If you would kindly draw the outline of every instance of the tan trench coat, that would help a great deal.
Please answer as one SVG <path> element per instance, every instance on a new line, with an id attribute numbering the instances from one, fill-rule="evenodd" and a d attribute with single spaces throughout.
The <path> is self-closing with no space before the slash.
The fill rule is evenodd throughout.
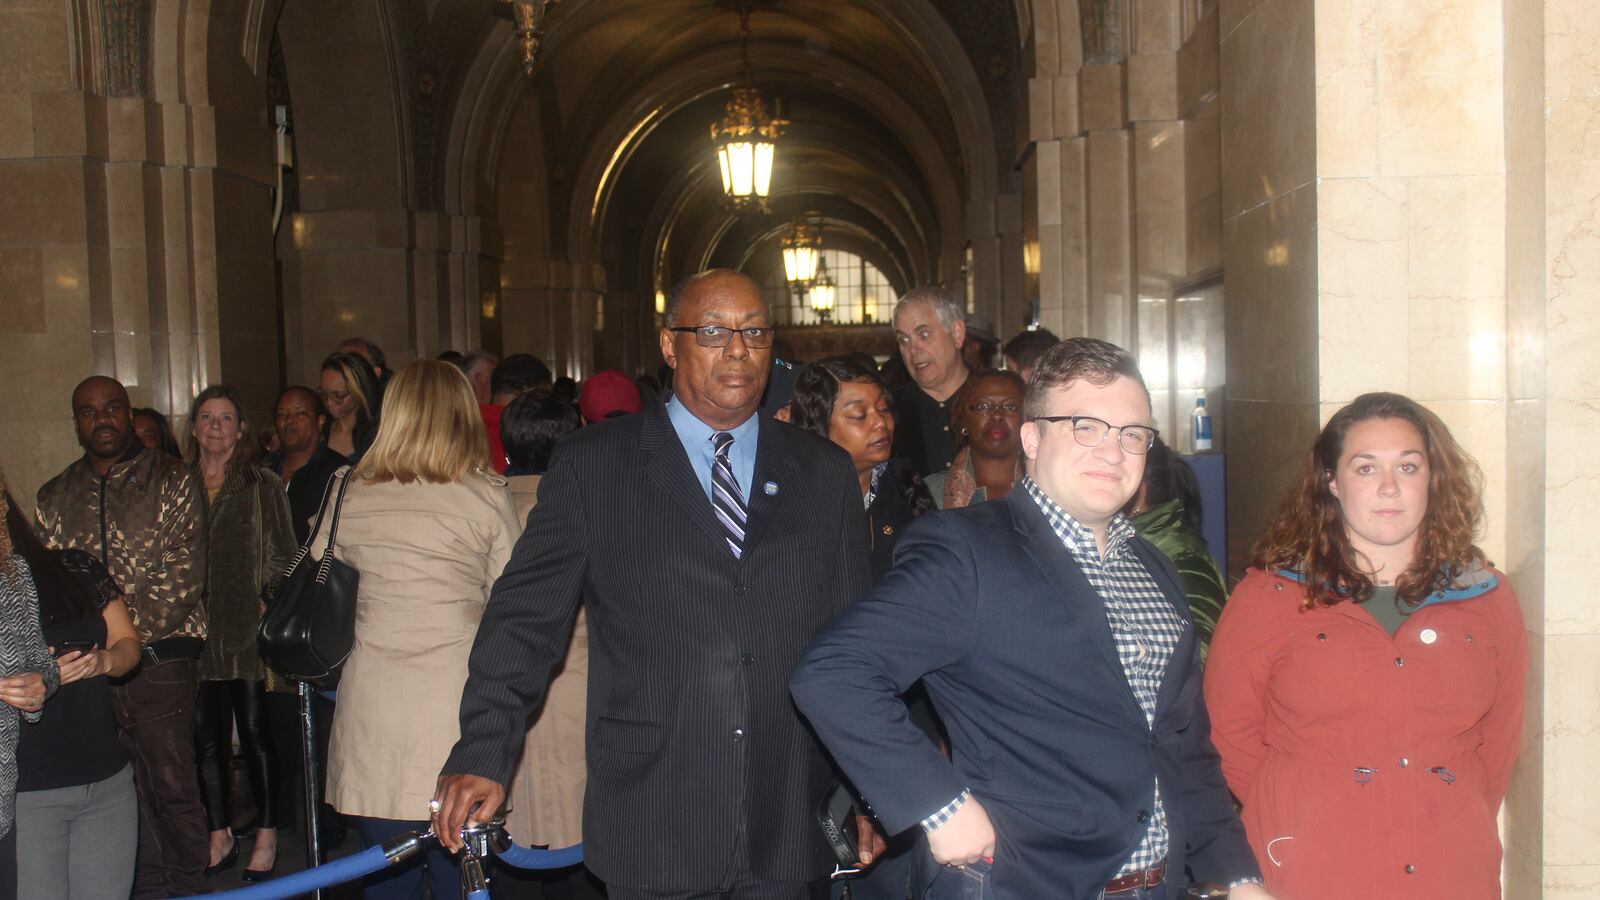
<path id="1" fill-rule="evenodd" d="M 565 662 L 554 672 L 544 704 L 527 733 L 523 754 L 508 791 L 507 830 L 518 844 L 568 847 L 582 841 L 582 811 L 586 781 L 585 743 L 588 667 L 588 639 L 585 613 L 580 607 Z M 536 503 L 539 475 L 510 477 L 509 486 L 516 504 L 519 523 L 523 525 Z"/>
<path id="2" fill-rule="evenodd" d="M 360 572 L 354 646 L 342 674 L 331 734 L 327 799 L 342 814 L 411 821 L 426 819 L 438 774 L 459 734 L 458 714 L 470 653 L 489 590 L 507 562 L 520 529 L 511 496 L 498 476 L 474 474 L 459 482 L 444 484 L 352 481 L 346 493 L 338 530 L 336 554 Z M 324 522 L 314 546 L 325 547 L 328 522 Z"/>

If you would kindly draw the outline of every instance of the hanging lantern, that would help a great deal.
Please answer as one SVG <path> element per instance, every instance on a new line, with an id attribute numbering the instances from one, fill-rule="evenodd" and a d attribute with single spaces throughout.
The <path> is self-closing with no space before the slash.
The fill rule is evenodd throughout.
<path id="1" fill-rule="evenodd" d="M 788 232 L 780 239 L 780 243 L 786 278 L 792 284 L 812 281 L 815 277 L 820 254 L 820 234 L 813 230 L 805 217 L 795 219 Z"/>
<path id="2" fill-rule="evenodd" d="M 726 102 L 723 119 L 710 125 L 710 134 L 715 146 L 725 198 L 738 208 L 756 206 L 764 209 L 770 190 L 777 139 L 788 122 L 769 113 L 765 100 L 755 86 L 748 60 L 748 7 L 741 7 L 741 50 L 740 83 L 733 88 L 732 97 Z"/>
<path id="3" fill-rule="evenodd" d="M 561 0 L 502 0 L 511 6 L 515 23 L 515 34 L 521 50 L 523 65 L 526 75 L 532 78 L 542 35 L 541 27 L 549 6 Z"/>
<path id="4" fill-rule="evenodd" d="M 835 300 L 835 283 L 828 272 L 825 259 L 820 259 L 815 279 L 810 286 L 809 295 L 811 306 L 825 324 L 831 321 Z"/>

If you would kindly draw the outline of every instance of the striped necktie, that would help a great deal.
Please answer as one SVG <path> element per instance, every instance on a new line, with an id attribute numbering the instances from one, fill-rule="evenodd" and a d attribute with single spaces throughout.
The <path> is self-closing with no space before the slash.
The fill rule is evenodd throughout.
<path id="1" fill-rule="evenodd" d="M 747 510 L 742 493 L 732 470 L 728 452 L 734 441 L 733 436 L 726 432 L 718 432 L 713 437 L 715 456 L 712 473 L 712 496 L 714 512 L 723 529 L 729 548 L 737 560 L 742 557 L 747 519 Z"/>

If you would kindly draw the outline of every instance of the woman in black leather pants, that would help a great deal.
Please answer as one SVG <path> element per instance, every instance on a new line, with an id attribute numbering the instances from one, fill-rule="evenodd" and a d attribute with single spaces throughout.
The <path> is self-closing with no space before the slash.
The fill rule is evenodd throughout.
<path id="1" fill-rule="evenodd" d="M 199 663 L 200 682 L 195 725 L 195 752 L 201 792 L 210 831 L 209 874 L 231 867 L 239 856 L 238 838 L 231 831 L 228 776 L 232 729 L 237 726 L 257 811 L 255 841 L 243 876 L 246 881 L 266 880 L 276 865 L 278 810 L 275 805 L 273 745 L 267 723 L 265 681 L 268 675 L 255 646 L 261 611 L 261 588 L 279 574 L 296 547 L 287 497 L 277 477 L 248 458 L 253 445 L 237 396 L 226 386 L 212 386 L 197 396 L 191 415 L 193 443 L 190 458 L 206 488 L 209 535 L 206 606 L 209 635 Z"/>

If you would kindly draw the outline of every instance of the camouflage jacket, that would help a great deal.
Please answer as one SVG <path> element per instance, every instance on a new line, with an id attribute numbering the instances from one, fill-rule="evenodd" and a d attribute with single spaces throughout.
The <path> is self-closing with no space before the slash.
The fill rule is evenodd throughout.
<path id="1" fill-rule="evenodd" d="M 42 487 L 37 496 L 39 532 L 52 547 L 84 550 L 99 559 L 124 592 L 140 640 L 147 645 L 171 637 L 207 637 L 207 623 L 202 601 L 206 586 L 207 529 L 204 493 L 200 480 L 186 464 L 159 451 L 147 450 L 136 444 L 102 479 L 84 456 Z"/>

